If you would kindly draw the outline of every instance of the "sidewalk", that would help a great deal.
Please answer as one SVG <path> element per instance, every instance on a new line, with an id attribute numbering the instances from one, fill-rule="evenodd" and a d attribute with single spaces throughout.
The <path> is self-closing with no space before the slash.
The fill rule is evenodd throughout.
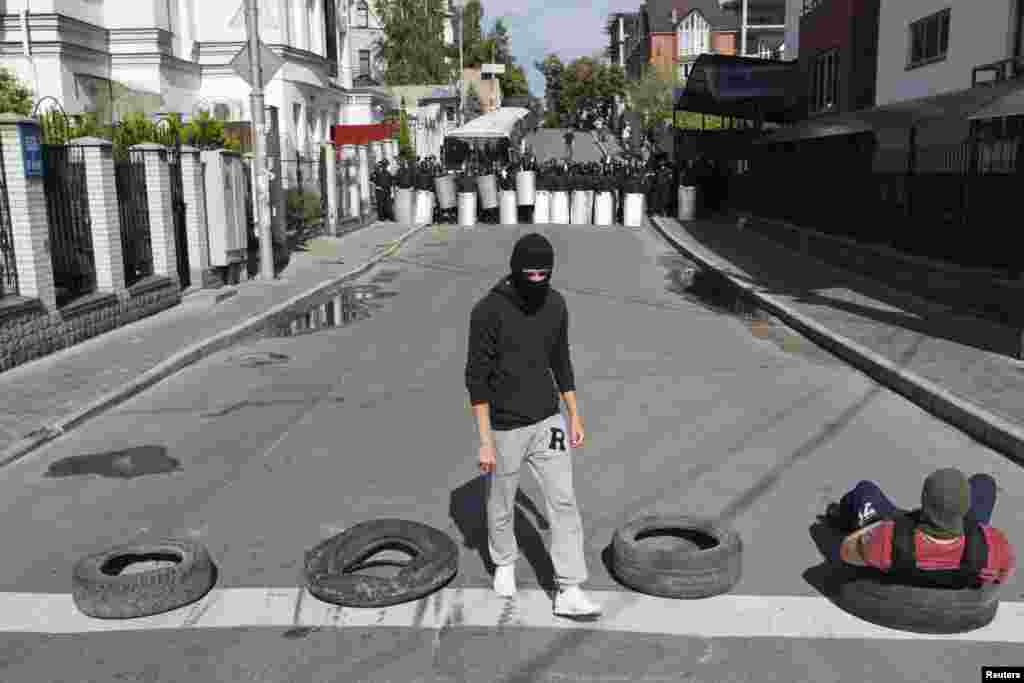
<path id="1" fill-rule="evenodd" d="M 301 307 L 306 300 L 346 278 L 358 275 L 389 254 L 423 227 L 381 221 L 338 237 L 321 237 L 308 241 L 305 251 L 293 252 L 288 267 L 272 282 L 256 280 L 237 285 L 237 294 L 221 301 L 215 293 L 186 297 L 180 305 L 0 374 L 0 390 L 4 398 L 0 412 L 0 466 L 5 465 L 106 409 L 112 407 L 188 365 L 234 343 L 258 329 L 266 319 L 285 310 Z"/>
<path id="2" fill-rule="evenodd" d="M 692 221 L 684 225 L 673 219 L 655 218 L 651 222 L 673 244 L 703 266 L 722 272 L 734 285 L 751 293 L 760 305 L 797 330 L 887 386 L 980 441 L 1020 462 L 1024 462 L 1024 363 L 996 352 L 1017 341 L 1010 338 L 1016 332 L 972 319 L 938 313 L 916 304 L 914 299 L 862 277 L 807 258 L 753 232 L 738 229 L 736 222 L 723 218 Z"/>

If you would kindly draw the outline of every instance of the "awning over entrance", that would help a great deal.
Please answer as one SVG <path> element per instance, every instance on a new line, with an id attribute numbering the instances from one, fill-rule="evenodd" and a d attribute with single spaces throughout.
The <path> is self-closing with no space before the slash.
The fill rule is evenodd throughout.
<path id="1" fill-rule="evenodd" d="M 792 126 L 786 127 L 755 142 L 755 144 L 772 144 L 853 134 L 872 131 L 873 127 L 867 123 L 851 115 L 828 115 L 802 121 Z"/>
<path id="2" fill-rule="evenodd" d="M 1024 115 L 1024 83 L 1017 81 L 1017 89 L 1003 96 L 988 106 L 976 112 L 969 117 L 972 120 L 978 120 L 998 118 L 1003 117 Z"/>
<path id="3" fill-rule="evenodd" d="M 694 112 L 782 123 L 794 121 L 800 118 L 801 89 L 797 62 L 705 54 L 697 58 L 685 87 L 674 92 L 675 109 Z"/>

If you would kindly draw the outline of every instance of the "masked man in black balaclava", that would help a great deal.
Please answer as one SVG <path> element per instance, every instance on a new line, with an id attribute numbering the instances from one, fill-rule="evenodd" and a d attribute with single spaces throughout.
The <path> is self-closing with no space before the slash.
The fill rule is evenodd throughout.
<path id="1" fill-rule="evenodd" d="M 601 611 L 579 587 L 587 578 L 581 520 L 573 491 L 570 446 L 578 449 L 586 438 L 576 404 L 575 384 L 568 344 L 568 311 L 562 294 L 549 287 L 555 253 L 548 239 L 533 232 L 517 241 L 511 259 L 511 272 L 472 308 L 465 380 L 480 434 L 479 467 L 486 477 L 489 552 L 495 565 L 494 588 L 498 596 L 511 597 L 516 591 L 514 568 L 519 554 L 513 528 L 514 504 L 522 464 L 528 463 L 541 484 L 551 515 L 551 557 L 559 588 L 554 604 L 554 614 L 566 616 L 597 616 Z M 559 411 L 559 392 L 566 405 L 569 424 Z"/>

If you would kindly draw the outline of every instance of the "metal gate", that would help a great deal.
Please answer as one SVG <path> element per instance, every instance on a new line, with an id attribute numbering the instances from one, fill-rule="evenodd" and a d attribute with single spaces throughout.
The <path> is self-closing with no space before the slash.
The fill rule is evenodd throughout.
<path id="1" fill-rule="evenodd" d="M 17 271 L 16 271 L 10 205 L 7 193 L 6 179 L 2 145 L 0 145 L 0 298 L 6 295 L 18 295 Z"/>
<path id="2" fill-rule="evenodd" d="M 126 284 L 130 286 L 140 280 L 153 274 L 153 260 L 147 189 L 145 176 L 144 153 L 139 151 L 131 151 L 123 158 L 115 160 L 115 176 L 118 199 L 123 256 Z"/>
<path id="3" fill-rule="evenodd" d="M 44 165 L 44 182 L 49 220 L 50 249 L 54 272 L 54 281 L 58 307 L 96 290 L 95 263 L 91 235 L 91 224 L 89 212 L 83 147 L 70 147 L 60 144 L 43 144 L 42 148 Z"/>
<path id="4" fill-rule="evenodd" d="M 190 286 L 190 269 L 188 257 L 188 244 L 186 222 L 186 205 L 183 194 L 183 183 L 180 144 L 168 147 L 167 155 L 170 181 L 171 201 L 176 247 L 177 270 L 182 290 Z"/>

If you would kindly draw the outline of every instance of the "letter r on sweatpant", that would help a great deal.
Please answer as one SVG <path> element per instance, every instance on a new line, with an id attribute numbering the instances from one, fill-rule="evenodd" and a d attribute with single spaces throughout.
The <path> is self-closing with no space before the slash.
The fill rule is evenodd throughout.
<path id="1" fill-rule="evenodd" d="M 518 548 L 514 533 L 515 498 L 519 483 L 521 465 L 526 462 L 538 482 L 545 498 L 548 519 L 551 529 L 551 559 L 559 586 L 566 587 L 583 583 L 588 577 L 584 558 L 582 524 L 574 493 L 569 435 L 563 415 L 557 414 L 533 425 L 511 430 L 494 432 L 497 455 L 495 471 L 489 479 L 487 508 L 489 550 L 493 562 L 498 565 L 514 564 L 518 557 Z"/>

